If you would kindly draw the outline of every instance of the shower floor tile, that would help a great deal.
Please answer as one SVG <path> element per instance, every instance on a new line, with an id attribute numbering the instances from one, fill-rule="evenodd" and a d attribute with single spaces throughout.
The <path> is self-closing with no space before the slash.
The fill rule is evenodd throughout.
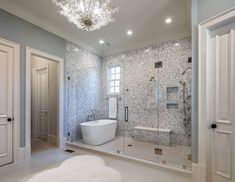
<path id="1" fill-rule="evenodd" d="M 102 145 L 96 146 L 92 146 L 85 144 L 84 144 L 82 140 L 75 142 L 73 142 L 73 144 L 85 147 L 93 148 L 94 149 L 104 151 L 116 153 L 123 154 L 133 157 L 140 158 L 146 160 L 160 163 L 176 167 L 187 169 L 191 169 L 191 147 L 189 146 L 176 145 L 170 146 L 157 145 L 155 144 L 147 143 L 136 141 L 130 137 L 117 136 L 115 139 Z M 160 155 L 158 152 L 156 154 L 156 151 L 160 151 Z"/>

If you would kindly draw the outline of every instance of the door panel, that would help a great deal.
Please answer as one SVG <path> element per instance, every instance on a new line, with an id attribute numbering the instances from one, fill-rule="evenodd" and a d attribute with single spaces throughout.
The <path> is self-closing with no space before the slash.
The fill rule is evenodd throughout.
<path id="1" fill-rule="evenodd" d="M 234 46 L 233 46 L 235 42 L 233 38 L 234 36 L 234 31 L 229 25 L 228 28 L 224 27 L 218 31 L 214 29 L 210 34 L 210 44 L 208 44 L 210 52 L 210 61 L 208 67 L 208 93 L 209 102 L 208 109 L 209 113 L 208 122 L 210 125 L 210 129 L 208 130 L 209 149 L 209 153 L 210 161 L 208 166 L 211 171 L 209 181 L 214 182 L 230 182 L 234 181 L 232 174 L 233 172 L 234 165 L 232 161 L 234 155 L 233 146 L 234 128 L 233 130 L 234 118 L 234 97 L 235 91 L 233 86 L 235 81 L 233 73 L 235 69 L 234 68 L 234 58 L 232 53 L 235 51 Z"/>
<path id="2" fill-rule="evenodd" d="M 42 66 L 44 67 L 37 68 L 36 71 L 36 79 L 35 77 L 36 85 L 36 93 L 32 96 L 35 98 L 36 102 L 36 123 L 37 121 L 36 127 L 37 133 L 37 137 L 46 140 L 48 140 L 48 97 L 48 66 Z"/>
<path id="3" fill-rule="evenodd" d="M 216 160 L 215 169 L 216 175 L 224 177 L 228 179 L 231 179 L 232 169 L 231 170 L 232 162 L 232 134 L 233 133 L 220 130 L 216 130 L 215 133 L 216 133 L 215 136 L 216 146 L 215 144 Z"/>
<path id="4" fill-rule="evenodd" d="M 13 81 L 13 49 L 3 45 L 0 45 L 0 98 L 0 166 L 8 163 L 12 162 L 12 123 L 7 121 L 9 119 L 7 118 L 12 118 L 12 107 L 13 101 L 12 97 Z"/>

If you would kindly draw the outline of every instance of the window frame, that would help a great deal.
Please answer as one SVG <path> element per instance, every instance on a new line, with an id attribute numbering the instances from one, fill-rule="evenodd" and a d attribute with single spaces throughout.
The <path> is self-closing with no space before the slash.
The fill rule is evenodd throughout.
<path id="1" fill-rule="evenodd" d="M 111 65 L 107 67 L 107 94 L 110 95 L 119 95 L 121 92 L 121 66 L 119 65 Z M 114 82 L 114 87 L 113 85 L 114 91 L 114 92 L 110 92 L 110 87 L 111 89 L 110 82 Z M 119 86 L 117 86 L 115 85 L 115 81 L 119 81 Z M 119 92 L 115 92 L 115 89 L 117 87 L 119 87 Z M 112 73 L 111 70 L 113 68 L 115 68 L 115 73 Z M 119 72 L 116 72 L 116 68 L 118 68 L 119 66 Z M 115 76 L 116 77 L 112 79 L 112 74 L 114 74 Z M 119 78 L 117 80 L 116 76 L 118 74 L 119 74 Z"/>

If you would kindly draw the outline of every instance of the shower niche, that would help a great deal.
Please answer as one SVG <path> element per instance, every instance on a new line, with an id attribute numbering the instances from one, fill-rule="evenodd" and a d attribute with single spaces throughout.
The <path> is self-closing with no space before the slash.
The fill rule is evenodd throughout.
<path id="1" fill-rule="evenodd" d="M 179 101 L 179 97 L 178 92 L 179 88 L 176 86 L 174 87 L 167 87 L 166 90 L 166 105 L 167 109 L 178 109 L 179 105 L 178 103 Z"/>

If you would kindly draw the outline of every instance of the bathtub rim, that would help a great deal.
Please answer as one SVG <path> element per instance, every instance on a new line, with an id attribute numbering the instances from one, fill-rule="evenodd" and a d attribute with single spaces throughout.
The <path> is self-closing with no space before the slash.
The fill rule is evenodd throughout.
<path id="1" fill-rule="evenodd" d="M 105 126 L 111 124 L 117 124 L 117 120 L 107 119 L 101 119 L 93 121 L 85 122 L 80 123 L 80 126 L 83 127 L 100 127 Z M 96 124 L 92 125 L 87 125 L 90 123 L 95 122 L 96 121 L 111 121 L 113 122 L 100 124 L 94 125 Z"/>

